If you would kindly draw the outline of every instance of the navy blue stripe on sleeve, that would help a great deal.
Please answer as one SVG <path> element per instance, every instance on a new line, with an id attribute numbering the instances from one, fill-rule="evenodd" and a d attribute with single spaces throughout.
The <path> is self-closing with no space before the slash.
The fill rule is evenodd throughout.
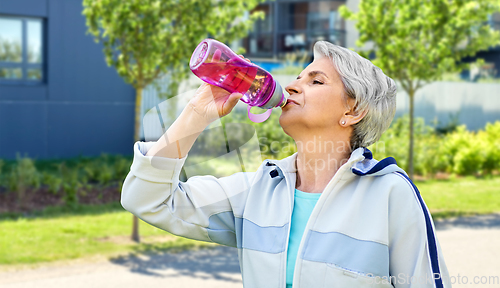
<path id="1" fill-rule="evenodd" d="M 409 177 L 404 174 L 400 172 L 395 172 L 400 175 L 411 185 L 414 192 L 419 202 L 424 214 L 426 225 L 427 236 L 429 251 L 429 255 L 431 262 L 432 270 L 436 288 L 442 288 L 444 287 L 442 282 L 439 265 L 438 260 L 438 254 L 435 236 L 430 217 L 428 213 L 425 208 L 425 203 L 422 198 L 419 191 Z M 434 277 L 436 274 L 440 275 L 439 277 Z"/>

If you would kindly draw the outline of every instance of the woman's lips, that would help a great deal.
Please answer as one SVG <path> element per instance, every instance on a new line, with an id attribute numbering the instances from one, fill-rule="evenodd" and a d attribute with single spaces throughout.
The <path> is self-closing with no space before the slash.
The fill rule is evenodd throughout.
<path id="1" fill-rule="evenodd" d="M 290 104 L 300 105 L 294 100 L 292 99 L 287 99 L 287 103 L 286 106 Z"/>

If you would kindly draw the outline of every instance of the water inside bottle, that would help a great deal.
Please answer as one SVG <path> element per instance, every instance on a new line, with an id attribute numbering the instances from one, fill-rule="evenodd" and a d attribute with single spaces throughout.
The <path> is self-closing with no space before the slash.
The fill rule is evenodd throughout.
<path id="1" fill-rule="evenodd" d="M 274 87 L 271 75 L 264 70 L 252 64 L 243 62 L 241 59 L 232 59 L 227 62 L 212 62 L 204 63 L 197 68 L 196 74 L 204 81 L 222 88 L 232 93 L 237 92 L 244 94 L 241 100 L 246 103 L 252 106 L 260 106 L 267 102 L 272 95 Z"/>

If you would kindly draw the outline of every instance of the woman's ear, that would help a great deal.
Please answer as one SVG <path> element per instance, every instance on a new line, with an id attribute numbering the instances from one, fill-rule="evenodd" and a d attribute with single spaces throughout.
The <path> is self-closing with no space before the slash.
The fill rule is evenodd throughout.
<path id="1" fill-rule="evenodd" d="M 342 126 L 346 126 L 345 127 L 354 125 L 355 124 L 362 120 L 366 115 L 368 111 L 367 109 L 366 109 L 362 111 L 355 111 L 356 106 L 354 108 L 350 110 L 346 110 L 346 111 L 340 122 Z"/>

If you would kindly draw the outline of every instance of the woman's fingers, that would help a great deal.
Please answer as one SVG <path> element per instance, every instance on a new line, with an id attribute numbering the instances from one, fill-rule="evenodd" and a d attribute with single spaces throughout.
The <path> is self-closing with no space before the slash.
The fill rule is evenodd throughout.
<path id="1" fill-rule="evenodd" d="M 216 50 L 213 55 L 213 57 L 211 62 L 219 62 L 220 58 L 221 58 L 221 54 L 222 54 L 220 50 Z"/>
<path id="2" fill-rule="evenodd" d="M 225 115 L 229 114 L 236 105 L 238 102 L 244 95 L 240 93 L 232 93 L 223 104 L 221 116 L 225 116 Z"/>
<path id="3" fill-rule="evenodd" d="M 240 53 L 239 57 L 240 57 L 247 61 L 248 62 L 252 62 L 250 60 L 246 58 L 242 55 Z"/>

